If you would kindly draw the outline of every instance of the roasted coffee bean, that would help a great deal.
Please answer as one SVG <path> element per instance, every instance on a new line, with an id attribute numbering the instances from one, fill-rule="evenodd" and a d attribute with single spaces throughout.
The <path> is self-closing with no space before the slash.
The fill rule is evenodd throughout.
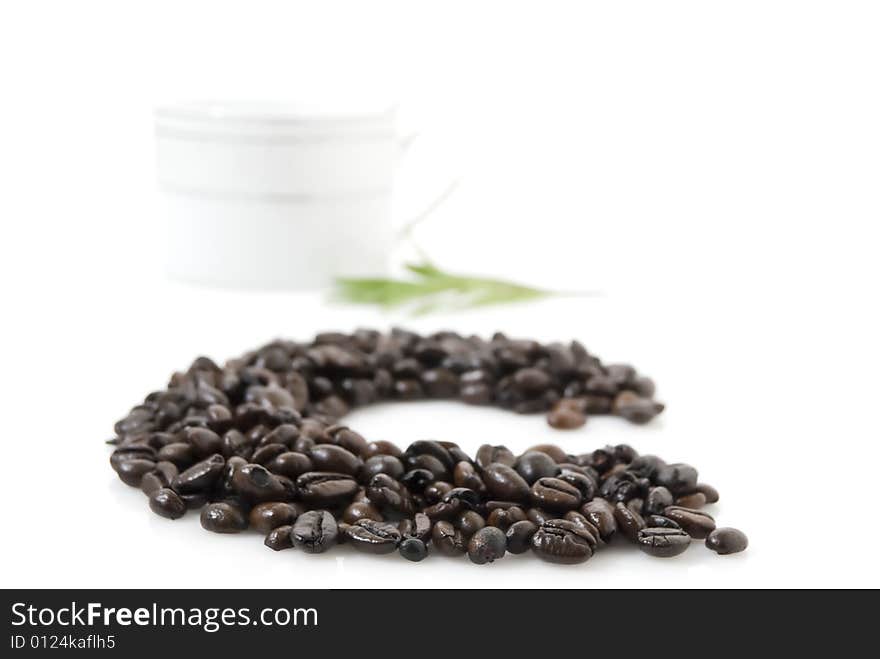
<path id="1" fill-rule="evenodd" d="M 285 500 L 292 497 L 292 493 L 284 485 L 280 479 L 261 465 L 253 464 L 247 464 L 233 471 L 231 481 L 233 490 L 248 501 L 255 503 L 259 502 Z"/>
<path id="2" fill-rule="evenodd" d="M 428 454 L 421 454 L 417 455 L 411 455 L 404 458 L 405 465 L 408 470 L 423 469 L 429 471 L 432 475 L 432 480 L 438 480 L 447 481 L 451 480 L 452 474 L 450 470 L 435 456 Z"/>
<path id="3" fill-rule="evenodd" d="M 392 443 L 384 440 L 376 440 L 378 441 L 369 442 L 363 452 L 362 457 L 367 459 L 376 455 L 390 455 L 399 458 L 403 458 L 403 452 L 399 447 Z"/>
<path id="4" fill-rule="evenodd" d="M 266 465 L 269 471 L 278 475 L 282 475 L 292 479 L 296 479 L 302 474 L 315 470 L 314 464 L 307 455 L 297 452 L 287 451 L 278 455 Z"/>
<path id="5" fill-rule="evenodd" d="M 161 516 L 170 519 L 177 519 L 183 516 L 187 509 L 186 503 L 178 496 L 178 494 L 169 488 L 164 487 L 154 491 L 149 498 L 149 504 L 152 511 Z"/>
<path id="6" fill-rule="evenodd" d="M 350 501 L 358 491 L 357 481 L 349 475 L 324 472 L 306 472 L 298 477 L 296 481 L 296 490 L 301 499 L 311 506 L 317 506 L 334 507 Z"/>
<path id="7" fill-rule="evenodd" d="M 399 480 L 412 492 L 423 492 L 430 484 L 435 482 L 433 473 L 426 469 L 414 469 L 405 473 Z M 439 500 L 445 492 L 453 487 L 447 483 L 446 489 L 441 493 L 439 493 L 436 500 Z"/>
<path id="8" fill-rule="evenodd" d="M 180 473 L 174 480 L 172 486 L 175 491 L 182 494 L 193 494 L 209 491 L 219 478 L 225 467 L 225 460 L 220 454 L 215 454 Z"/>
<path id="9" fill-rule="evenodd" d="M 584 501 L 588 501 L 594 498 L 596 491 L 596 482 L 594 478 L 578 471 L 572 471 L 566 468 L 562 468 L 556 478 L 563 481 L 576 488 Z"/>
<path id="10" fill-rule="evenodd" d="M 410 493 L 406 487 L 386 474 L 377 474 L 371 479 L 366 491 L 370 501 L 377 506 L 391 509 L 407 515 L 413 512 L 413 501 Z"/>
<path id="11" fill-rule="evenodd" d="M 293 524 L 297 517 L 305 511 L 297 505 L 285 502 L 267 502 L 256 505 L 250 512 L 249 519 L 250 527 L 263 534 L 267 534 L 272 530 L 280 526 L 285 526 Z"/>
<path id="12" fill-rule="evenodd" d="M 528 520 L 521 520 L 510 525 L 506 532 L 507 551 L 512 554 L 521 554 L 527 552 L 531 545 L 531 540 L 538 528 L 536 524 Z"/>
<path id="13" fill-rule="evenodd" d="M 512 467 L 499 463 L 493 463 L 486 466 L 483 471 L 483 480 L 489 494 L 496 498 L 510 501 L 527 502 L 530 497 L 530 489 L 528 484 Z"/>
<path id="14" fill-rule="evenodd" d="M 649 488 L 644 504 L 644 512 L 647 514 L 661 514 L 665 508 L 673 504 L 673 497 L 671 493 L 666 487 L 660 486 Z"/>
<path id="15" fill-rule="evenodd" d="M 375 455 L 366 460 L 361 471 L 361 478 L 367 482 L 375 475 L 381 473 L 386 474 L 395 479 L 400 480 L 405 473 L 403 464 L 400 459 L 389 455 Z"/>
<path id="16" fill-rule="evenodd" d="M 275 458 L 284 453 L 287 452 L 287 447 L 281 444 L 267 444 L 263 443 L 257 448 L 256 448 L 251 458 L 253 463 L 268 466 Z"/>
<path id="17" fill-rule="evenodd" d="M 631 391 L 623 391 L 618 394 L 614 400 L 612 409 L 615 414 L 627 420 L 637 424 L 643 424 L 648 422 L 664 410 L 664 406 L 649 398 L 643 397 Z"/>
<path id="18" fill-rule="evenodd" d="M 696 488 L 698 475 L 697 470 L 689 465 L 683 464 L 668 464 L 659 468 L 652 478 L 655 483 L 668 489 L 675 495 L 691 492 Z"/>
<path id="19" fill-rule="evenodd" d="M 399 546 L 399 552 L 401 556 L 410 561 L 417 562 L 425 559 L 428 555 L 428 548 L 424 541 L 417 538 L 411 537 L 403 539 Z"/>
<path id="20" fill-rule="evenodd" d="M 481 383 L 462 383 L 459 393 L 459 397 L 464 403 L 472 405 L 489 405 L 492 401 L 492 389 L 488 384 L 480 382 Z"/>
<path id="21" fill-rule="evenodd" d="M 291 536 L 294 546 L 308 553 L 323 553 L 336 544 L 338 532 L 337 522 L 327 510 L 311 510 L 299 516 L 293 526 Z"/>
<path id="22" fill-rule="evenodd" d="M 558 464 L 550 456 L 545 453 L 537 451 L 529 451 L 520 456 L 515 465 L 515 469 L 520 476 L 530 485 L 534 484 L 540 478 L 556 476 L 560 471 Z"/>
<path id="23" fill-rule="evenodd" d="M 533 452 L 539 452 L 544 453 L 553 459 L 558 464 L 567 462 L 570 457 L 562 448 L 554 444 L 539 444 L 531 447 L 526 450 L 526 453 Z"/>
<path id="24" fill-rule="evenodd" d="M 656 514 L 652 514 L 645 518 L 646 527 L 655 528 L 665 528 L 680 529 L 681 527 L 678 523 L 664 516 Z"/>
<path id="25" fill-rule="evenodd" d="M 119 463 L 116 469 L 118 475 L 121 480 L 128 485 L 134 487 L 139 487 L 142 479 L 144 475 L 152 472 L 155 468 L 156 463 L 151 460 L 135 458 L 131 459 L 127 459 Z"/>
<path id="26" fill-rule="evenodd" d="M 483 564 L 490 563 L 501 558 L 505 555 L 506 551 L 507 540 L 504 532 L 500 529 L 493 526 L 486 526 L 475 533 L 470 539 L 467 546 L 467 551 L 469 559 L 474 563 L 479 565 Z"/>
<path id="27" fill-rule="evenodd" d="M 539 527 L 531 538 L 531 545 L 534 553 L 543 559 L 553 563 L 572 564 L 584 562 L 590 558 L 598 542 L 598 538 L 593 537 L 589 530 L 585 529 L 570 521 L 559 519 L 555 519 L 547 522 Z"/>
<path id="28" fill-rule="evenodd" d="M 563 480 L 556 478 L 540 478 L 533 486 L 531 491 L 532 501 L 535 506 L 552 510 L 561 511 L 572 510 L 581 505 L 582 499 L 580 491 L 574 486 Z"/>
<path id="29" fill-rule="evenodd" d="M 145 474 L 141 479 L 140 487 L 143 492 L 149 496 L 158 489 L 171 487 L 171 485 L 178 474 L 177 468 L 173 463 L 162 461 L 157 463 L 152 471 Z"/>
<path id="30" fill-rule="evenodd" d="M 614 517 L 618 527 L 626 538 L 633 542 L 638 542 L 638 532 L 646 526 L 644 520 L 639 514 L 628 509 L 624 503 L 618 502 L 614 508 Z"/>
<path id="31" fill-rule="evenodd" d="M 423 513 L 416 513 L 413 520 L 413 529 L 410 535 L 426 542 L 430 539 L 432 528 L 432 523 L 429 517 Z"/>
<path id="32" fill-rule="evenodd" d="M 229 503 L 223 502 L 210 503 L 202 509 L 200 520 L 201 526 L 206 530 L 218 533 L 237 533 L 247 528 L 248 524 L 247 519 L 239 507 Z"/>
<path id="33" fill-rule="evenodd" d="M 221 453 L 222 449 L 222 439 L 217 433 L 207 428 L 194 427 L 196 428 L 187 428 L 184 432 L 184 437 L 191 447 L 193 452 L 198 459 L 203 459 L 212 455 Z"/>
<path id="34" fill-rule="evenodd" d="M 505 446 L 493 446 L 486 444 L 480 446 L 476 454 L 476 463 L 479 468 L 484 470 L 492 464 L 496 463 L 511 467 L 515 464 L 516 458 L 512 452 Z"/>
<path id="35" fill-rule="evenodd" d="M 675 505 L 687 508 L 696 509 L 702 508 L 707 503 L 705 495 L 699 492 L 694 492 L 689 494 L 677 497 L 675 501 Z"/>
<path id="36" fill-rule="evenodd" d="M 585 412 L 585 405 L 576 403 L 571 398 L 563 398 L 555 404 L 547 416 L 547 422 L 551 427 L 562 430 L 571 430 L 584 426 L 587 420 Z"/>
<path id="37" fill-rule="evenodd" d="M 539 526 L 547 521 L 547 520 L 556 518 L 555 514 L 552 514 L 542 509 L 536 508 L 529 508 L 526 512 L 528 520 Z"/>
<path id="38" fill-rule="evenodd" d="M 614 512 L 614 507 L 604 500 L 599 498 L 595 498 L 583 505 L 580 509 L 581 514 L 599 530 L 601 538 L 606 541 L 612 537 L 617 529 L 617 524 Z"/>
<path id="39" fill-rule="evenodd" d="M 705 541 L 705 546 L 720 555 L 736 553 L 743 551 L 748 547 L 748 540 L 745 534 L 741 531 L 737 529 L 728 527 L 717 528 L 710 532 Z"/>
<path id="40" fill-rule="evenodd" d="M 513 506 L 506 508 L 497 508 L 491 511 L 487 519 L 487 525 L 495 527 L 505 531 L 516 522 L 523 521 L 527 519 L 525 512 L 519 506 Z"/>
<path id="41" fill-rule="evenodd" d="M 461 461 L 456 464 L 453 473 L 453 481 L 456 487 L 467 488 L 479 493 L 483 493 L 487 490 L 485 484 L 477 471 L 475 466 L 469 462 L 465 461 Z"/>
<path id="42" fill-rule="evenodd" d="M 293 527 L 289 525 L 280 526 L 269 531 L 265 538 L 264 545 L 276 551 L 292 548 L 293 546 L 292 531 Z"/>
<path id="43" fill-rule="evenodd" d="M 316 471 L 339 473 L 356 476 L 363 465 L 363 461 L 358 457 L 349 451 L 339 446 L 331 444 L 319 444 L 309 452 L 309 456 L 313 463 Z"/>
<path id="44" fill-rule="evenodd" d="M 383 521 L 383 517 L 378 509 L 368 502 L 363 501 L 350 504 L 343 513 L 342 520 L 349 524 L 354 524 L 361 519 L 368 519 L 376 521 Z"/>
<path id="45" fill-rule="evenodd" d="M 455 528 L 449 521 L 439 521 L 433 524 L 431 537 L 433 546 L 442 554 L 449 556 L 460 556 L 466 552 L 466 544 L 460 531 Z"/>
<path id="46" fill-rule="evenodd" d="M 403 538 L 395 525 L 368 519 L 361 519 L 350 525 L 346 532 L 347 542 L 360 551 L 376 554 L 385 554 L 393 552 L 398 546 Z"/>
<path id="47" fill-rule="evenodd" d="M 477 531 L 486 525 L 486 521 L 479 513 L 469 510 L 459 514 L 455 522 L 457 527 L 465 537 L 470 537 Z"/>
<path id="48" fill-rule="evenodd" d="M 691 537 L 682 530 L 671 528 L 649 528 L 638 530 L 637 543 L 640 549 L 645 553 L 652 556 L 665 558 L 679 555 L 687 549 L 691 541 Z"/>
<path id="49" fill-rule="evenodd" d="M 701 511 L 677 506 L 669 506 L 664 511 L 662 515 L 678 523 L 682 529 L 695 539 L 704 539 L 717 527 L 713 517 Z"/>
<path id="50" fill-rule="evenodd" d="M 703 494 L 708 504 L 717 503 L 720 498 L 718 491 L 710 485 L 703 483 L 698 483 L 696 487 L 696 491 Z"/>

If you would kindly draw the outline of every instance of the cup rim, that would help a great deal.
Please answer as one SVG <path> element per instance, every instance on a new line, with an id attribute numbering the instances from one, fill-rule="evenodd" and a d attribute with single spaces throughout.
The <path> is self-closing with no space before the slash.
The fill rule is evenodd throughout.
<path id="1" fill-rule="evenodd" d="M 200 100 L 164 104 L 154 108 L 155 121 L 181 121 L 217 125 L 262 126 L 290 126 L 324 124 L 345 124 L 386 123 L 393 120 L 397 107 L 395 103 L 372 104 L 361 107 L 324 107 L 281 101 Z"/>

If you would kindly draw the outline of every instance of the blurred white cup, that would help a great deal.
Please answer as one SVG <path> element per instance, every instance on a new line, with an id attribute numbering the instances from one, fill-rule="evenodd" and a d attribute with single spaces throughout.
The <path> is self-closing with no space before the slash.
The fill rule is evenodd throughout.
<path id="1" fill-rule="evenodd" d="M 396 130 L 394 108 L 342 113 L 275 104 L 191 103 L 162 107 L 155 112 L 159 185 L 168 221 L 167 271 L 174 279 L 231 287 L 306 289 L 325 287 L 337 276 L 368 276 L 384 274 L 394 239 L 390 208 L 395 164 L 402 146 Z"/>

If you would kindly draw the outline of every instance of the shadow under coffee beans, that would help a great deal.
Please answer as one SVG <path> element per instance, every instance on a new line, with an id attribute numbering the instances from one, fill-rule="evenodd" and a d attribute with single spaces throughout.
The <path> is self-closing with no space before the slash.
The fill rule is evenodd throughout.
<path id="1" fill-rule="evenodd" d="M 651 556 L 670 557 L 683 553 L 695 537 L 720 554 L 740 552 L 748 545 L 745 535 L 735 529 L 716 529 L 714 519 L 700 508 L 719 500 L 717 490 L 699 481 L 696 469 L 687 464 L 670 464 L 621 444 L 574 456 L 551 444 L 536 445 L 518 456 L 503 446 L 481 445 L 472 460 L 455 442 L 419 440 L 404 450 L 387 441 L 370 441 L 338 422 L 351 408 L 385 400 L 456 399 L 469 404 L 492 405 L 522 413 L 546 412 L 549 425 L 561 429 L 580 428 L 591 414 L 613 414 L 634 423 L 647 423 L 664 409 L 654 398 L 655 384 L 627 364 L 604 364 L 577 342 L 543 344 L 496 334 L 488 340 L 445 332 L 424 336 L 396 328 L 388 333 L 366 330 L 321 333 L 311 342 L 276 341 L 219 366 L 209 358 L 199 356 L 186 371 L 173 374 L 167 389 L 151 393 L 116 424 L 110 463 L 124 483 L 144 490 L 153 512 L 172 520 L 199 508 L 203 528 L 220 533 L 238 533 L 250 527 L 265 535 L 265 544 L 274 551 L 293 548 L 320 554 L 340 542 L 372 554 L 398 553 L 409 561 L 422 561 L 432 549 L 446 555 L 466 555 L 480 565 L 529 550 L 551 563 L 581 563 L 619 534 Z"/>

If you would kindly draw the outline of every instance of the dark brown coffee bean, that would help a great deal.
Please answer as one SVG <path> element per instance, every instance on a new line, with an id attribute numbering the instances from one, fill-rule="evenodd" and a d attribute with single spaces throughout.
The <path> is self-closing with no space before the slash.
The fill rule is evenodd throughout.
<path id="1" fill-rule="evenodd" d="M 246 500 L 253 503 L 272 501 L 281 501 L 291 498 L 293 493 L 286 488 L 280 479 L 261 465 L 253 464 L 247 464 L 234 470 L 231 477 L 231 484 L 234 491 Z"/>
<path id="2" fill-rule="evenodd" d="M 466 552 L 466 544 L 461 533 L 449 521 L 439 521 L 433 524 L 431 537 L 433 546 L 442 554 L 449 556 L 460 556 Z"/>
<path id="3" fill-rule="evenodd" d="M 163 517 L 170 519 L 177 519 L 181 517 L 185 514 L 187 507 L 183 500 L 174 491 L 167 487 L 163 487 L 154 491 L 149 498 L 149 506 L 153 512 Z"/>
<path id="4" fill-rule="evenodd" d="M 705 495 L 699 492 L 695 492 L 690 494 L 679 496 L 675 501 L 675 505 L 687 508 L 696 509 L 702 508 L 707 503 Z"/>
<path id="5" fill-rule="evenodd" d="M 357 481 L 349 475 L 324 472 L 306 472 L 298 477 L 296 481 L 296 490 L 303 501 L 311 506 L 336 507 L 351 500 L 358 491 Z"/>
<path id="6" fill-rule="evenodd" d="M 613 413 L 633 423 L 639 424 L 643 424 L 648 422 L 663 411 L 664 407 L 662 404 L 645 397 L 640 396 L 632 391 L 623 391 L 616 395 L 613 405 Z"/>
<path id="7" fill-rule="evenodd" d="M 531 544 L 534 553 L 541 558 L 553 563 L 572 564 L 584 562 L 590 558 L 598 542 L 598 538 L 593 537 L 590 531 L 570 521 L 560 519 L 550 520 L 539 527 L 532 537 Z"/>
<path id="8" fill-rule="evenodd" d="M 705 539 L 716 526 L 714 519 L 709 515 L 701 511 L 677 506 L 669 506 L 664 511 L 662 515 L 678 523 L 682 529 L 695 539 Z"/>
<path id="9" fill-rule="evenodd" d="M 171 485 L 178 474 L 177 468 L 173 463 L 163 461 L 156 463 L 154 470 L 143 475 L 140 485 L 142 491 L 149 496 L 158 489 L 171 487 Z"/>
<path id="10" fill-rule="evenodd" d="M 256 505 L 250 512 L 249 519 L 250 527 L 263 534 L 267 534 L 272 530 L 280 526 L 289 526 L 296 520 L 299 515 L 305 511 L 300 505 L 284 502 L 267 502 Z"/>
<path id="11" fill-rule="evenodd" d="M 338 532 L 337 523 L 333 516 L 325 510 L 313 510 L 304 513 L 298 517 L 291 532 L 291 536 L 294 546 L 308 553 L 323 553 L 336 544 Z"/>
<path id="12" fill-rule="evenodd" d="M 667 528 L 680 529 L 681 527 L 678 523 L 668 518 L 661 515 L 654 514 L 646 517 L 645 519 L 646 527 L 653 528 Z"/>
<path id="13" fill-rule="evenodd" d="M 526 502 L 530 499 L 530 488 L 526 482 L 512 467 L 496 462 L 486 466 L 483 471 L 483 480 L 490 495 L 499 499 L 511 501 Z"/>
<path id="14" fill-rule="evenodd" d="M 536 524 L 528 520 L 521 520 L 509 526 L 506 532 L 507 551 L 513 554 L 521 554 L 527 552 L 531 545 L 531 540 L 538 528 Z"/>
<path id="15" fill-rule="evenodd" d="M 558 464 L 568 462 L 570 456 L 560 447 L 554 444 L 539 444 L 531 447 L 526 450 L 526 453 L 533 452 L 540 452 L 546 454 Z"/>
<path id="16" fill-rule="evenodd" d="M 200 518 L 201 526 L 205 529 L 217 533 L 237 533 L 247 528 L 248 522 L 240 508 L 234 505 L 224 502 L 218 502 L 209 504 L 203 508 Z"/>
<path id="17" fill-rule="evenodd" d="M 491 511 L 486 521 L 487 525 L 495 527 L 505 531 L 513 524 L 527 519 L 525 512 L 519 506 L 511 506 L 507 508 L 497 508 Z"/>
<path id="18" fill-rule="evenodd" d="M 506 551 L 507 540 L 504 532 L 500 529 L 493 526 L 486 526 L 475 533 L 470 539 L 467 546 L 467 551 L 469 559 L 474 563 L 480 565 L 493 562 L 501 558 L 505 555 Z"/>
<path id="19" fill-rule="evenodd" d="M 361 519 L 347 528 L 347 542 L 360 551 L 375 554 L 385 554 L 393 552 L 403 539 L 400 532 L 395 525 L 368 519 Z"/>
<path id="20" fill-rule="evenodd" d="M 487 383 L 462 383 L 459 394 L 462 402 L 472 405 L 489 405 L 492 401 L 492 389 Z"/>
<path id="21" fill-rule="evenodd" d="M 214 486 L 224 469 L 225 465 L 225 460 L 221 455 L 215 454 L 195 464 L 179 474 L 174 480 L 172 486 L 174 490 L 181 494 L 193 494 L 206 492 Z"/>
<path id="22" fill-rule="evenodd" d="M 184 437 L 191 447 L 194 455 L 199 459 L 203 459 L 214 454 L 218 454 L 222 452 L 222 439 L 218 434 L 207 428 L 194 427 L 196 428 L 187 428 L 184 433 Z"/>
<path id="23" fill-rule="evenodd" d="M 555 477 L 560 471 L 558 464 L 550 456 L 545 453 L 537 451 L 530 451 L 525 453 L 517 459 L 515 466 L 517 473 L 530 485 L 534 484 L 538 479 L 546 477 Z"/>
<path id="24" fill-rule="evenodd" d="M 347 507 L 343 513 L 342 520 L 349 524 L 355 524 L 361 519 L 368 519 L 376 521 L 384 521 L 383 517 L 378 509 L 368 502 L 362 501 L 352 503 Z"/>
<path id="25" fill-rule="evenodd" d="M 670 491 L 666 488 L 662 486 L 658 486 L 650 488 L 644 503 L 644 512 L 648 514 L 661 514 L 665 508 L 673 504 L 673 497 Z"/>
<path id="26" fill-rule="evenodd" d="M 505 446 L 493 446 L 485 444 L 478 448 L 475 462 L 479 468 L 484 470 L 492 464 L 497 463 L 510 467 L 515 464 L 516 458 L 512 452 Z"/>
<path id="27" fill-rule="evenodd" d="M 572 399 L 564 398 L 555 404 L 547 416 L 547 422 L 551 427 L 562 430 L 570 430 L 579 428 L 585 425 L 587 418 L 585 412 L 580 404 L 574 403 Z"/>
<path id="28" fill-rule="evenodd" d="M 468 538 L 486 525 L 486 520 L 478 513 L 471 510 L 458 514 L 455 524 L 464 536 Z"/>
<path id="29" fill-rule="evenodd" d="M 479 474 L 478 474 L 475 466 L 469 462 L 461 461 L 456 464 L 453 473 L 453 481 L 456 487 L 466 488 L 482 494 L 486 491 L 486 486 Z"/>
<path id="30" fill-rule="evenodd" d="M 347 474 L 353 476 L 357 475 L 363 465 L 363 461 L 357 456 L 342 447 L 331 444 L 319 444 L 309 452 L 309 456 L 317 471 L 329 472 Z"/>
<path id="31" fill-rule="evenodd" d="M 418 538 L 410 537 L 402 540 L 399 545 L 399 552 L 402 557 L 414 562 L 418 562 L 427 558 L 429 552 L 428 547 L 424 541 Z"/>
<path id="32" fill-rule="evenodd" d="M 725 555 L 744 551 L 748 545 L 748 540 L 745 534 L 737 529 L 728 527 L 717 528 L 710 532 L 705 541 L 705 546 L 721 555 Z"/>
<path id="33" fill-rule="evenodd" d="M 287 451 L 278 455 L 266 465 L 269 470 L 278 475 L 282 475 L 292 479 L 296 479 L 302 474 L 315 470 L 314 465 L 309 457 L 303 453 Z"/>
<path id="34" fill-rule="evenodd" d="M 264 545 L 275 551 L 279 551 L 294 547 L 291 535 L 293 526 L 288 525 L 276 527 L 268 532 L 264 541 Z"/>
<path id="35" fill-rule="evenodd" d="M 533 486 L 531 492 L 532 501 L 536 507 L 559 511 L 572 510 L 581 505 L 582 500 L 580 491 L 572 485 L 565 481 L 557 478 L 540 478 Z"/>
<path id="36" fill-rule="evenodd" d="M 703 483 L 698 483 L 696 487 L 696 491 L 701 493 L 705 496 L 707 504 L 717 503 L 720 498 L 718 491 L 710 485 Z"/>
<path id="37" fill-rule="evenodd" d="M 665 558 L 679 555 L 687 549 L 691 540 L 690 536 L 682 530 L 671 528 L 644 528 L 638 531 L 637 542 L 640 549 L 645 553 L 652 556 Z"/>
<path id="38" fill-rule="evenodd" d="M 614 517 L 618 527 L 624 535 L 632 542 L 638 542 L 638 532 L 646 526 L 644 520 L 639 514 L 629 510 L 623 502 L 618 502 L 614 508 Z"/>
<path id="39" fill-rule="evenodd" d="M 602 539 L 607 541 L 613 536 L 617 529 L 617 524 L 614 512 L 614 508 L 607 502 L 599 498 L 595 498 L 583 505 L 580 509 L 581 514 L 599 530 Z"/>
<path id="40" fill-rule="evenodd" d="M 361 480 L 368 482 L 375 474 L 383 473 L 388 475 L 392 478 L 399 480 L 405 473 L 405 469 L 403 464 L 399 458 L 388 455 L 375 455 L 366 460 L 361 471 Z"/>

